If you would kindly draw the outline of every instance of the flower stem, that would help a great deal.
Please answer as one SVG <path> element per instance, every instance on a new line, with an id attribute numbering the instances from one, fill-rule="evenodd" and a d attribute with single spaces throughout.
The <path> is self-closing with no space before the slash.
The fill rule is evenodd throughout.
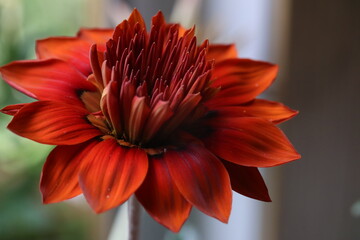
<path id="1" fill-rule="evenodd" d="M 135 196 L 132 196 L 128 201 L 128 206 L 129 226 L 129 240 L 137 240 L 139 239 L 140 221 L 140 215 L 141 211 L 139 202 L 137 201 Z"/>

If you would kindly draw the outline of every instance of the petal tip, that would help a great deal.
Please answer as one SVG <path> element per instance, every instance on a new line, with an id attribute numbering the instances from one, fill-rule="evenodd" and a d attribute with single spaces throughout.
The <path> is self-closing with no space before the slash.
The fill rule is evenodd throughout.
<path id="1" fill-rule="evenodd" d="M 19 110 L 24 106 L 26 105 L 24 104 L 13 104 L 15 105 L 10 105 L 3 107 L 5 108 L 0 109 L 0 112 L 4 114 L 6 114 L 12 116 L 16 115 Z"/>
<path id="2" fill-rule="evenodd" d="M 295 159 L 293 160 L 297 160 L 302 158 L 301 154 L 297 152 L 295 152 Z"/>
<path id="3" fill-rule="evenodd" d="M 49 201 L 47 201 L 49 200 L 43 197 L 42 200 L 42 204 L 49 204 L 52 202 Z"/>
<path id="4" fill-rule="evenodd" d="M 220 216 L 218 215 L 217 214 L 216 219 L 217 219 L 223 223 L 228 224 L 230 216 L 230 211 L 228 214 Z"/>
<path id="5" fill-rule="evenodd" d="M 97 214 L 100 214 L 106 211 L 106 210 L 110 210 L 109 209 L 101 208 L 95 208 L 97 207 L 93 208 L 92 206 L 93 211 Z"/>
<path id="6" fill-rule="evenodd" d="M 284 120 L 285 121 L 289 120 L 294 117 L 298 115 L 299 113 L 299 111 L 297 110 L 289 109 L 291 113 L 290 113 L 289 117 Z"/>
<path id="7" fill-rule="evenodd" d="M 49 204 L 59 202 L 55 200 L 50 197 L 49 194 L 46 194 L 45 190 L 42 185 L 41 187 L 40 185 L 40 190 L 42 197 L 42 204 L 47 204 L 45 205 Z"/>
<path id="8" fill-rule="evenodd" d="M 262 196 L 262 199 L 258 199 L 264 202 L 272 202 L 272 200 L 268 193 L 267 194 Z"/>
<path id="9" fill-rule="evenodd" d="M 277 75 L 279 70 L 279 66 L 277 64 L 273 64 L 269 63 L 270 67 L 269 65 L 269 73 L 275 76 L 274 77 L 274 79 Z"/>

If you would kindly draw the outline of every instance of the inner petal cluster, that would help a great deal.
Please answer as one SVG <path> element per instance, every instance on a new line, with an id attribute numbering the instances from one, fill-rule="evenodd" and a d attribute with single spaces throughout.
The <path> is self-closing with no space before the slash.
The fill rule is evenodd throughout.
<path id="1" fill-rule="evenodd" d="M 214 96 L 219 89 L 210 87 L 213 62 L 207 60 L 208 42 L 206 41 L 198 47 L 193 28 L 185 31 L 175 24 L 165 24 L 162 14 L 153 18 L 153 23 L 150 33 L 146 32 L 145 24 L 138 22 L 125 21 L 116 27 L 113 37 L 107 42 L 105 51 L 99 50 L 95 45 L 91 48 L 90 59 L 93 72 L 88 79 L 98 88 L 98 94 L 91 97 L 84 95 L 83 100 L 85 104 L 93 113 L 89 118 L 90 122 L 118 140 L 120 144 L 130 146 L 134 145 L 143 147 L 156 148 L 166 145 L 171 137 L 181 129 L 194 123 L 205 114 L 206 110 L 203 103 Z"/>

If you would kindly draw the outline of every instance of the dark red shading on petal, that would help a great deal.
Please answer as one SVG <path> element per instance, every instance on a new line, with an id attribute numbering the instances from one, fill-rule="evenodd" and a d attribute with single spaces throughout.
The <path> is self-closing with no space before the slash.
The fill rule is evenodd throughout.
<path id="1" fill-rule="evenodd" d="M 1 112 L 8 115 L 14 116 L 22 107 L 26 105 L 26 103 L 22 103 L 20 104 L 16 104 L 7 106 L 1 109 L 0 112 Z"/>
<path id="2" fill-rule="evenodd" d="M 48 100 L 57 101 L 80 105 L 83 105 L 78 96 L 79 92 L 83 90 L 94 91 L 95 87 L 91 83 L 87 81 L 85 76 L 68 64 L 61 60 L 55 59 L 50 59 L 46 60 L 37 60 L 15 61 L 0 68 L 0 71 L 3 78 L 9 85 L 31 97 L 41 100 Z"/>
<path id="3" fill-rule="evenodd" d="M 160 100 L 152 109 L 148 116 L 148 118 L 146 121 L 143 133 L 142 139 L 145 143 L 146 142 L 152 139 L 152 137 L 158 133 L 158 131 L 163 124 L 173 116 L 173 113 L 170 107 L 169 101 L 164 101 Z"/>
<path id="4" fill-rule="evenodd" d="M 80 186 L 90 206 L 98 213 L 102 212 L 115 207 L 121 204 L 125 201 L 136 191 L 143 181 L 146 175 L 148 168 L 148 159 L 147 155 L 143 150 L 136 148 L 126 148 L 119 145 L 115 139 L 110 138 L 99 143 L 91 149 L 86 157 L 86 165 L 80 170 L 79 180 Z"/>
<path id="5" fill-rule="evenodd" d="M 106 42 L 112 37 L 114 30 L 115 29 L 108 29 L 92 28 L 88 28 L 90 29 L 83 28 L 78 31 L 77 36 L 78 37 L 82 39 L 87 41 L 92 44 L 97 44 L 98 48 L 100 51 L 104 51 Z"/>
<path id="6" fill-rule="evenodd" d="M 58 146 L 52 150 L 45 163 L 43 168 L 40 183 L 40 189 L 42 193 L 43 201 L 44 204 L 59 202 L 77 196 L 82 192 L 78 183 L 78 175 L 83 158 L 87 153 L 98 141 L 92 141 L 70 146 Z"/>
<path id="7" fill-rule="evenodd" d="M 139 11 L 135 8 L 132 12 L 130 16 L 129 17 L 128 21 L 131 26 L 135 26 L 137 23 L 141 26 L 139 27 L 146 29 L 145 21 L 144 20 L 142 16 Z"/>
<path id="8" fill-rule="evenodd" d="M 259 171 L 256 167 L 247 167 L 235 164 L 227 161 L 222 161 L 227 170 L 230 177 L 231 185 L 232 185 L 232 189 L 238 193 L 248 197 L 267 202 L 271 202 L 267 187 Z"/>
<path id="9" fill-rule="evenodd" d="M 214 98 L 208 101 L 207 105 L 213 107 L 217 106 L 238 105 L 252 100 L 270 86 L 277 74 L 278 70 L 278 66 L 269 63 L 244 59 L 228 59 L 216 64 L 213 70 L 212 78 L 214 79 L 212 86 L 215 87 L 221 87 L 221 90 L 216 94 Z"/>
<path id="10" fill-rule="evenodd" d="M 198 105 L 201 100 L 202 97 L 200 93 L 196 93 L 198 94 L 189 94 L 182 100 L 171 119 L 169 119 L 161 130 L 160 135 L 162 136 L 166 136 L 170 134 L 183 123 L 186 118 L 189 118 L 193 111 Z"/>
<path id="11" fill-rule="evenodd" d="M 54 58 L 63 60 L 69 63 L 84 74 L 86 77 L 92 72 L 91 69 L 89 59 L 89 53 L 91 45 L 90 43 L 84 40 L 74 37 L 52 37 L 46 39 L 38 40 L 36 43 L 36 52 L 39 59 L 45 59 Z"/>
<path id="12" fill-rule="evenodd" d="M 136 194 L 137 198 L 151 216 L 161 224 L 175 232 L 178 232 L 190 214 L 191 206 L 183 197 L 174 183 L 170 175 L 169 170 L 166 165 L 165 160 L 161 158 L 154 157 L 149 159 L 149 168 L 148 173 L 143 183 L 137 191 Z"/>
<path id="13" fill-rule="evenodd" d="M 134 9 L 129 17 L 129 19 L 124 21 L 117 25 L 115 29 L 113 34 L 112 39 L 117 42 L 119 39 L 119 37 L 123 38 L 122 42 L 123 41 L 127 38 L 131 36 L 135 32 L 139 33 L 139 31 L 145 31 L 146 33 L 146 26 L 144 21 L 141 15 L 137 9 Z M 141 36 L 141 34 L 138 35 Z"/>
<path id="14" fill-rule="evenodd" d="M 188 201 L 206 214 L 216 218 L 223 222 L 227 222 L 230 214 L 232 201 L 232 195 L 230 181 L 227 171 L 219 159 L 201 145 L 189 144 L 185 149 L 173 150 L 169 150 L 163 154 L 170 172 L 171 176 L 179 190 L 185 198 Z"/>
<path id="15" fill-rule="evenodd" d="M 240 117 L 236 118 L 215 118 L 207 123 L 212 127 L 213 131 L 210 136 L 204 139 L 207 148 L 220 157 L 226 160 L 240 165 L 252 167 L 269 167 L 278 165 L 301 158 L 300 156 L 282 131 L 269 121 L 260 118 L 244 117 Z"/>
<path id="16" fill-rule="evenodd" d="M 94 137 L 101 135 L 101 131 L 90 124 L 86 121 L 87 111 L 77 106 L 65 105 L 57 102 L 41 101 L 30 103 L 25 106 L 17 113 L 7 127 L 15 133 L 21 136 L 44 144 L 63 145 L 71 145 L 84 142 Z"/>
<path id="17" fill-rule="evenodd" d="M 286 106 L 281 103 L 260 99 L 254 99 L 254 100 L 246 104 L 235 106 L 225 106 L 214 109 L 221 117 L 257 117 L 266 119 L 276 124 L 286 121 L 298 114 L 299 111 L 293 110 Z"/>
<path id="18" fill-rule="evenodd" d="M 139 139 L 143 131 L 144 124 L 150 112 L 150 108 L 149 107 L 146 103 L 146 101 L 145 97 L 142 97 L 134 96 L 131 107 L 131 110 L 129 120 L 129 138 L 131 142 L 138 142 Z"/>
<path id="19" fill-rule="evenodd" d="M 157 14 L 152 17 L 151 26 L 159 27 L 166 24 L 165 18 L 162 12 L 160 10 Z M 182 31 L 184 32 L 187 30 L 185 29 Z"/>
<path id="20" fill-rule="evenodd" d="M 237 57 L 237 52 L 236 48 L 234 44 L 210 44 L 209 47 L 208 52 L 206 56 L 207 60 L 215 60 L 215 63 L 217 63 L 223 60 L 224 60 Z"/>

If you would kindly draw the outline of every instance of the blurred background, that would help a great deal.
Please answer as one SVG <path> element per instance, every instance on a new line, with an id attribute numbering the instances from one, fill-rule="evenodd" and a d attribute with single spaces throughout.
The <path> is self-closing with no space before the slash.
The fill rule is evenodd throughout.
<path id="1" fill-rule="evenodd" d="M 0 0 L 0 66 L 15 60 L 35 58 L 34 48 L 36 39 L 59 35 L 74 36 L 80 27 L 113 27 L 126 17 L 134 7 L 138 8 L 149 24 L 151 18 L 160 8 L 168 20 L 179 22 L 188 27 L 196 24 L 199 39 L 208 38 L 211 42 L 236 43 L 240 57 L 269 61 L 281 65 L 278 80 L 262 97 L 280 101 L 301 112 L 297 117 L 280 126 L 302 155 L 302 159 L 279 167 L 262 170 L 268 186 L 273 203 L 264 203 L 234 194 L 233 211 L 228 225 L 223 224 L 194 210 L 191 216 L 179 234 L 173 234 L 155 222 L 146 213 L 142 215 L 141 239 L 146 240 L 304 240 L 355 240 L 360 238 L 360 93 L 360 0 L 304 0 L 300 1 L 280 0 L 127 0 Z M 111 211 L 100 215 L 94 214 L 81 197 L 57 204 L 42 205 L 38 186 L 42 166 L 51 148 L 16 136 L 6 129 L 9 117 L 2 114 L 0 118 L 0 240 L 26 240 L 116 239 L 117 231 L 110 229 L 115 213 Z M 30 100 L 0 81 L 0 107 Z"/>

